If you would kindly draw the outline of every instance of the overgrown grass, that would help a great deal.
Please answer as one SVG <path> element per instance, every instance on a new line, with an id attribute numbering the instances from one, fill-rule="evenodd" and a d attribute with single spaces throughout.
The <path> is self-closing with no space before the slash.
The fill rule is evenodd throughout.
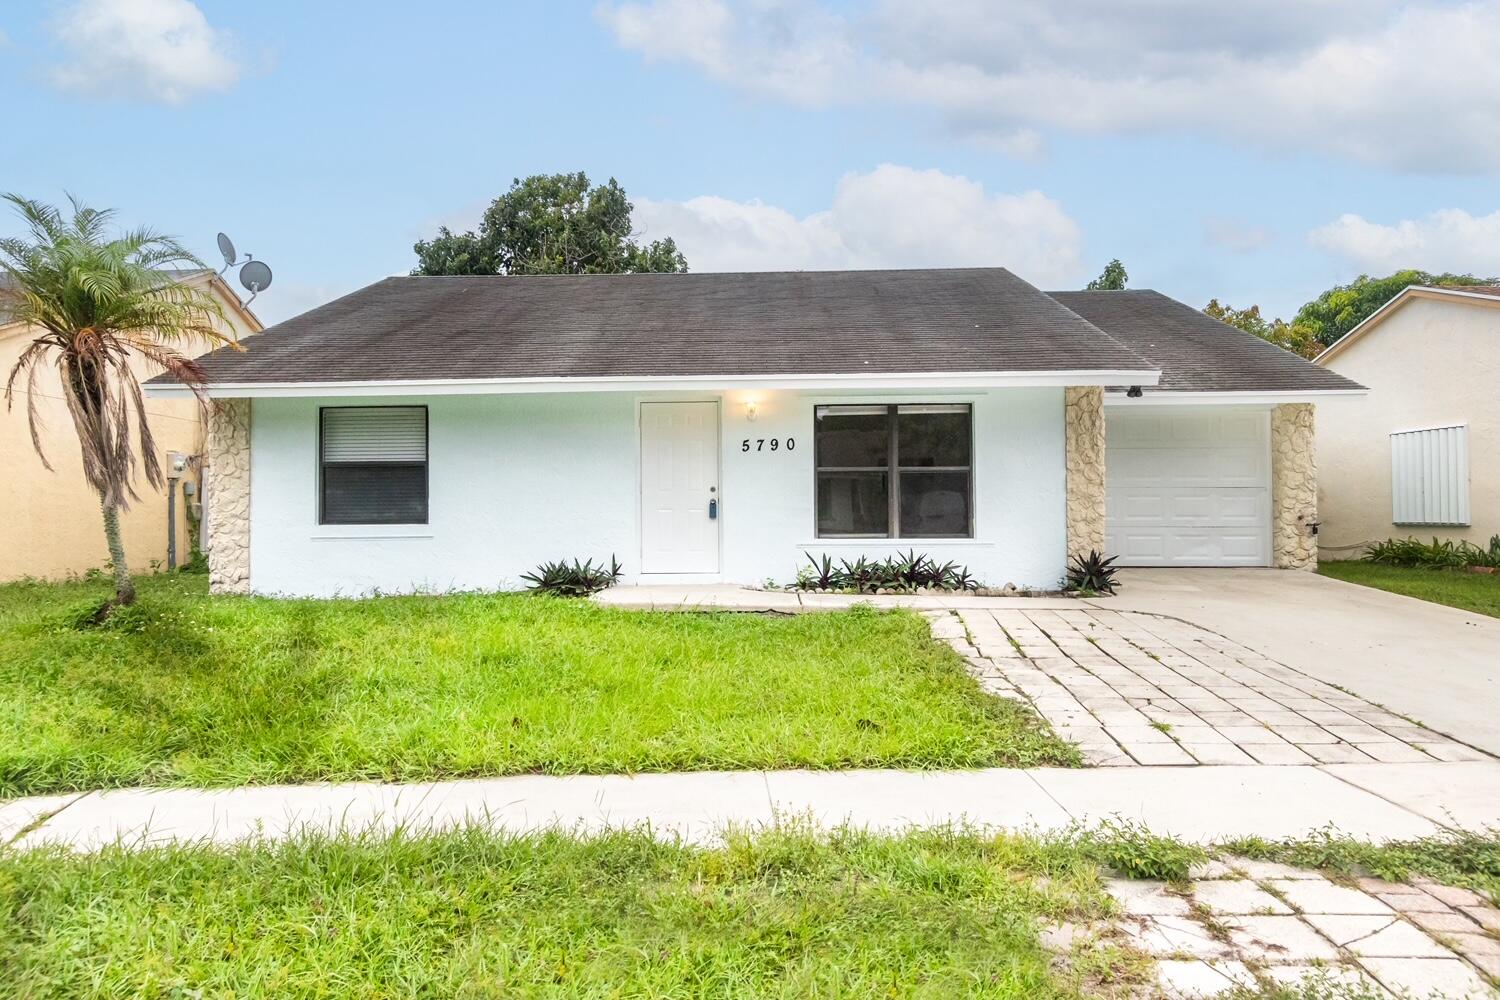
<path id="1" fill-rule="evenodd" d="M 1399 882 L 1421 875 L 1444 884 L 1470 888 L 1500 902 L 1500 829 L 1481 831 L 1457 831 L 1415 840 L 1378 843 L 1356 840 L 1328 830 L 1299 840 L 1272 841 L 1253 838 L 1223 844 L 1224 852 L 1260 860 L 1271 860 L 1345 876 L 1370 875 Z"/>
<path id="2" fill-rule="evenodd" d="M 1494 617 L 1500 617 L 1500 574 L 1476 574 L 1460 570 L 1399 567 L 1352 561 L 1326 561 L 1320 563 L 1318 572 L 1323 575 L 1342 580 Z"/>
<path id="3" fill-rule="evenodd" d="M 0 587 L 0 795 L 152 783 L 201 785 L 367 779 L 406 780 L 483 775 L 795 767 L 962 767 L 1077 763 L 1076 750 L 1058 742 L 1028 710 L 979 692 L 953 651 L 932 640 L 921 617 L 866 609 L 783 618 L 728 614 L 638 613 L 532 595 L 467 595 L 323 601 L 207 597 L 201 576 L 143 578 L 140 605 L 118 612 L 106 628 L 78 628 L 78 619 L 103 595 L 97 584 L 17 584 Z"/>
<path id="4" fill-rule="evenodd" d="M 1109 945 L 1077 950 L 1075 963 L 1053 964 L 1037 938 L 1041 921 L 1089 921 L 1109 912 L 1096 867 L 1079 852 L 1020 837 L 934 831 L 891 838 L 845 831 L 825 838 L 789 830 L 734 837 L 712 848 L 660 843 L 639 831 L 579 839 L 558 833 L 510 837 L 471 830 L 428 837 L 304 839 L 235 848 L 176 847 L 82 857 L 53 853 L 0 855 L 0 964 L 12 994 L 29 997 L 500 997 L 914 997 L 1075 998 L 1096 987 L 1142 976 L 1147 966 Z"/>

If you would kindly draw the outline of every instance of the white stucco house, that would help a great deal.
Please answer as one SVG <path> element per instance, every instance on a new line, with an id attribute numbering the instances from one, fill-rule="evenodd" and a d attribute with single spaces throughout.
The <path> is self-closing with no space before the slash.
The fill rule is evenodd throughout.
<path id="1" fill-rule="evenodd" d="M 1368 543 L 1394 537 L 1466 539 L 1482 545 L 1500 530 L 1500 350 L 1500 287 L 1412 287 L 1404 290 L 1316 358 L 1314 363 L 1369 387 L 1367 396 L 1326 401 L 1319 411 L 1318 457 L 1324 558 L 1358 558 Z"/>
<path id="2" fill-rule="evenodd" d="M 619 557 L 630 582 L 754 582 L 790 579 L 809 554 L 878 557 L 912 548 L 967 565 L 984 582 L 1055 587 L 1072 553 L 1109 549 L 1126 564 L 1311 566 L 1316 558 L 1312 406 L 1361 387 L 1152 291 L 1045 293 L 1001 269 L 657 275 L 391 277 L 252 337 L 245 353 L 217 352 L 203 359 L 214 401 L 206 502 L 212 585 L 216 591 L 320 595 L 510 587 L 543 559 Z M 184 388 L 157 379 L 152 394 L 182 395 Z"/>

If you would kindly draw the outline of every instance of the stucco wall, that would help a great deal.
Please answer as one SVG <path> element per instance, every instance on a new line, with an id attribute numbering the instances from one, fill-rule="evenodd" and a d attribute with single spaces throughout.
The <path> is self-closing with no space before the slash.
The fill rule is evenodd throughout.
<path id="1" fill-rule="evenodd" d="M 619 557 L 630 579 L 639 579 L 638 400 L 674 397 L 598 393 L 337 400 L 338 405 L 423 404 L 429 406 L 430 524 L 421 526 L 321 526 L 317 524 L 317 417 L 320 399 L 258 399 L 252 411 L 250 584 L 256 592 L 316 595 L 518 587 L 521 575 L 545 559 Z M 967 565 L 986 582 L 1053 587 L 1062 576 L 1065 560 L 1063 391 L 1057 388 L 972 394 L 924 394 L 906 401 L 970 401 L 974 406 L 976 538 L 962 541 L 818 540 L 814 537 L 813 407 L 819 402 L 904 401 L 890 396 L 732 392 L 721 397 L 721 578 L 737 582 L 789 581 L 810 553 L 877 556 L 912 548 Z M 741 441 L 778 438 L 780 448 L 742 450 Z M 758 419 L 749 421 L 745 403 L 754 398 Z"/>
<path id="2" fill-rule="evenodd" d="M 49 472 L 35 455 L 27 425 L 25 395 L 19 389 L 11 410 L 0 407 L 0 516 L 0 581 L 28 576 L 58 578 L 102 567 L 108 560 L 97 498 L 84 481 L 78 443 L 54 367 L 48 364 L 43 371 L 36 387 L 44 451 L 54 470 Z M 154 562 L 164 563 L 167 553 L 167 494 L 154 490 L 141 474 L 134 485 L 140 497 L 120 518 L 126 555 L 131 571 L 147 572 Z M 146 398 L 148 419 L 160 452 L 175 451 L 196 455 L 203 450 L 205 429 L 197 402 Z M 27 329 L 14 325 L 0 328 L 0 376 L 8 372 L 31 337 Z M 186 562 L 190 551 L 187 520 L 179 488 L 177 531 L 179 561 Z M 255 330 L 247 318 L 227 309 L 235 334 L 244 337 Z M 139 362 L 134 367 L 142 381 L 157 373 L 156 368 Z"/>
<path id="3" fill-rule="evenodd" d="M 1271 413 L 1271 537 L 1273 566 L 1284 569 L 1316 569 L 1318 555 L 1317 538 L 1313 533 L 1313 526 L 1317 521 L 1317 474 L 1315 450 L 1315 417 L 1313 405 L 1308 403 L 1278 404 Z"/>
<path id="4" fill-rule="evenodd" d="M 1071 387 L 1065 390 L 1066 424 L 1066 481 L 1067 549 L 1069 558 L 1095 551 L 1103 553 L 1106 547 L 1106 433 L 1103 389 L 1098 387 Z"/>
<path id="5" fill-rule="evenodd" d="M 1500 392 L 1500 309 L 1425 299 L 1411 299 L 1366 335 L 1330 360 L 1327 367 L 1369 388 L 1364 397 L 1329 398 L 1319 403 L 1317 443 L 1322 559 L 1357 558 L 1362 543 L 1410 535 L 1471 540 L 1481 544 L 1500 531 Z M 1390 432 L 1467 422 L 1469 435 L 1471 528 L 1393 525 L 1392 521 Z"/>

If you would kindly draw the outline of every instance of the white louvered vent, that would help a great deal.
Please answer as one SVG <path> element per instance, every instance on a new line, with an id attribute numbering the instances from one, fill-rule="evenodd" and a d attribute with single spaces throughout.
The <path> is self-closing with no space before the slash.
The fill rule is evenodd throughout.
<path id="1" fill-rule="evenodd" d="M 425 462 L 427 457 L 427 436 L 425 407 L 363 407 L 329 408 L 323 410 L 323 462 L 328 463 L 394 463 Z"/>
<path id="2" fill-rule="evenodd" d="M 1391 433 L 1393 522 L 1399 525 L 1441 525 L 1466 526 L 1470 524 L 1468 443 L 1466 425 L 1453 425 Z"/>

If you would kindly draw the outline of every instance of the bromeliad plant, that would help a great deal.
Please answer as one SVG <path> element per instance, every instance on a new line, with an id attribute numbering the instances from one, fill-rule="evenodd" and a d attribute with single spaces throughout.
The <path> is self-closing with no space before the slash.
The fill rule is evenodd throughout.
<path id="1" fill-rule="evenodd" d="M 978 583 L 967 568 L 952 562 L 940 564 L 926 555 L 911 551 L 874 562 L 862 556 L 852 563 L 845 558 L 836 568 L 830 557 L 808 555 L 810 566 L 798 574 L 797 585 L 803 589 L 839 591 L 870 594 L 882 591 L 904 593 L 925 589 L 953 591 L 978 589 Z"/>
<path id="2" fill-rule="evenodd" d="M 1500 567 L 1500 535 L 1494 535 L 1485 548 L 1466 540 L 1455 542 L 1434 537 L 1431 543 L 1424 543 L 1414 537 L 1403 539 L 1390 539 L 1370 545 L 1362 559 L 1384 565 L 1438 569 L 1448 568 L 1457 569 L 1472 567 Z"/>
<path id="3" fill-rule="evenodd" d="M 566 597 L 586 597 L 616 584 L 622 574 L 622 568 L 613 554 L 608 567 L 601 564 L 597 566 L 591 560 L 581 563 L 576 559 L 570 564 L 564 560 L 543 563 L 532 573 L 522 575 L 522 579 L 531 584 L 530 590 Z"/>
<path id="4" fill-rule="evenodd" d="M 139 468 L 152 488 L 161 489 L 165 482 L 137 374 L 141 362 L 162 369 L 201 396 L 205 373 L 188 352 L 223 345 L 236 347 L 218 302 L 201 284 L 183 278 L 210 270 L 174 239 L 143 228 L 110 235 L 112 212 L 89 208 L 73 199 L 70 219 L 51 206 L 10 194 L 4 196 L 16 209 L 26 228 L 26 236 L 0 239 L 0 323 L 21 323 L 34 331 L 7 376 L 4 391 L 7 410 L 23 392 L 33 447 L 46 469 L 53 469 L 42 447 L 36 400 L 46 393 L 60 392 L 79 440 L 84 478 L 98 496 L 116 595 L 95 612 L 98 622 L 136 598 L 121 539 L 119 515 L 138 495 L 133 484 Z M 58 386 L 39 384 L 43 371 L 56 370 Z"/>
<path id="5" fill-rule="evenodd" d="M 1118 571 L 1113 565 L 1117 557 L 1105 557 L 1096 550 L 1090 550 L 1086 555 L 1082 554 L 1074 556 L 1068 570 L 1067 589 L 1082 594 L 1100 594 L 1115 595 L 1117 586 L 1114 579 Z"/>

